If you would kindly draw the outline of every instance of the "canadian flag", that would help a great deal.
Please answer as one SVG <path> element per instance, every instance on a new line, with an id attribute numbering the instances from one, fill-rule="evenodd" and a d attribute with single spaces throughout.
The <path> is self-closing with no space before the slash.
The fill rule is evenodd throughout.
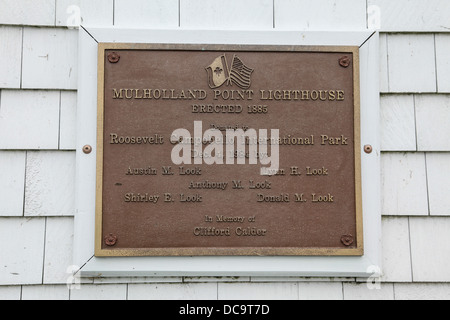
<path id="1" fill-rule="evenodd" d="M 221 55 L 214 60 L 206 69 L 208 76 L 208 83 L 210 88 L 213 89 L 217 88 L 223 85 L 229 78 L 229 73 L 225 55 Z"/>

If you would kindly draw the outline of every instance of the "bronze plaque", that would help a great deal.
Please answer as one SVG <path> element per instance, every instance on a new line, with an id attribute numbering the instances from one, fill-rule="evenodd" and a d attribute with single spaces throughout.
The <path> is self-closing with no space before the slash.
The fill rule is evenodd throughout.
<path id="1" fill-rule="evenodd" d="M 122 44 L 100 43 L 99 47 L 96 230 L 95 255 L 100 256 L 291 255 L 363 255 L 360 161 L 359 76 L 358 47 L 318 47 Z"/>

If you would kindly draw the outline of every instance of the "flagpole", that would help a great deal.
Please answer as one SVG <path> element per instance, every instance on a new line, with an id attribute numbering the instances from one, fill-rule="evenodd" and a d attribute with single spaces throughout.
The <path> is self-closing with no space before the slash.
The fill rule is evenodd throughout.
<path id="1" fill-rule="evenodd" d="M 225 61 L 227 65 L 227 70 L 229 70 L 229 73 L 227 81 L 227 85 L 228 87 L 231 83 L 231 73 L 235 57 L 236 57 L 236 54 L 233 54 L 233 57 L 231 65 L 232 65 L 231 70 L 228 66 L 228 64 L 225 56 Z"/>

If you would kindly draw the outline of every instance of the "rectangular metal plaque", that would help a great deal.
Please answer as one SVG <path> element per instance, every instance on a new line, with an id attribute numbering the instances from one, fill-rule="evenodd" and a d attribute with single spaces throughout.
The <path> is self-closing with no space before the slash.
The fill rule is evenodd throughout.
<path id="1" fill-rule="evenodd" d="M 359 47 L 315 47 L 123 44 L 99 43 L 96 225 L 95 256 L 255 255 L 363 255 L 360 146 Z"/>

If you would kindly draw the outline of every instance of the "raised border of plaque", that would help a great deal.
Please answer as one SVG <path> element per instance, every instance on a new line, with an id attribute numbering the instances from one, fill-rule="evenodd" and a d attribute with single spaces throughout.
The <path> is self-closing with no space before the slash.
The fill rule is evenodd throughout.
<path id="1" fill-rule="evenodd" d="M 381 272 L 381 222 L 379 104 L 379 33 L 367 30 L 343 32 L 302 31 L 260 31 L 174 30 L 129 29 L 81 26 L 79 32 L 79 55 L 76 172 L 73 264 L 79 275 L 85 277 L 152 276 L 160 277 L 187 276 L 256 276 L 264 277 L 305 276 L 315 277 L 338 276 L 367 277 Z M 360 124 L 359 146 L 355 144 L 361 163 L 360 198 L 361 214 L 360 225 L 361 237 L 364 241 L 364 250 L 347 255 L 329 255 L 325 253 L 303 252 L 304 255 L 279 255 L 269 252 L 259 255 L 220 255 L 212 253 L 204 254 L 167 256 L 167 253 L 151 256 L 146 252 L 135 256 L 103 254 L 96 256 L 96 202 L 97 158 L 101 146 L 97 145 L 97 115 L 99 103 L 98 96 L 99 46 L 100 42 L 111 48 L 120 44 L 147 47 L 163 44 L 171 47 L 202 46 L 216 47 L 233 46 L 282 47 L 314 48 L 323 47 L 334 48 L 357 47 L 359 52 Z M 372 149 L 370 153 L 364 151 L 364 145 L 370 145 Z M 91 152 L 83 152 L 83 146 L 91 146 Z"/>
<path id="2" fill-rule="evenodd" d="M 203 256 L 226 255 L 249 256 L 253 255 L 278 256 L 341 256 L 362 255 L 364 251 L 363 238 L 361 180 L 360 123 L 360 105 L 359 48 L 355 46 L 283 46 L 219 45 L 165 44 L 112 43 L 98 43 L 98 99 L 97 128 L 98 132 L 97 143 L 97 171 L 96 204 L 96 256 Z M 110 161 L 104 157 L 104 135 L 105 105 L 104 97 L 105 93 L 105 67 L 107 50 L 114 50 L 119 53 L 127 50 L 145 52 L 149 55 L 156 51 L 174 52 L 179 51 L 203 52 L 207 51 L 214 52 L 219 55 L 224 52 L 251 52 L 257 54 L 261 52 L 282 53 L 286 52 L 295 53 L 310 53 L 317 54 L 338 53 L 344 57 L 351 55 L 351 61 L 346 61 L 346 66 L 351 65 L 353 69 L 353 92 L 346 94 L 352 96 L 353 104 L 353 139 L 354 147 L 352 151 L 354 163 L 354 194 L 351 198 L 355 203 L 355 234 L 351 236 L 357 244 L 354 248 L 338 247 L 258 247 L 229 247 L 225 248 L 213 247 L 187 247 L 125 248 L 117 249 L 103 245 L 106 235 L 102 227 L 103 207 L 103 173 L 104 161 Z M 121 155 L 114 155 L 115 160 Z M 120 231 L 120 225 L 115 229 Z M 196 210 L 190 206 L 191 210 Z"/>

